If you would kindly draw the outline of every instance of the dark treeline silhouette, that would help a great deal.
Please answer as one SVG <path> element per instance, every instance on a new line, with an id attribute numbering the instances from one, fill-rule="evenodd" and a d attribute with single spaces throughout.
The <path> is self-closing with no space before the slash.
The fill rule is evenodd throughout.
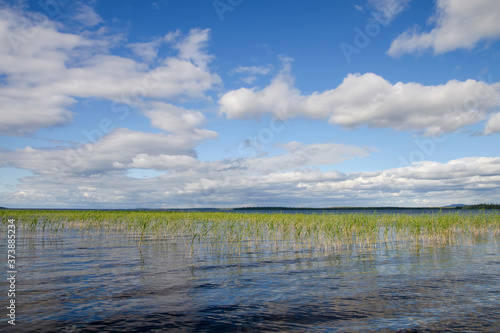
<path id="1" fill-rule="evenodd" d="M 500 204 L 486 203 L 481 203 L 483 204 L 467 205 L 462 207 L 462 209 L 500 209 Z"/>

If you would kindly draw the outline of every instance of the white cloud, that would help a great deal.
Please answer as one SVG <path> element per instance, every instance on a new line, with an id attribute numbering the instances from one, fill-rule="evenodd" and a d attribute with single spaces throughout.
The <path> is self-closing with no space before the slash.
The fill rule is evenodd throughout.
<path id="1" fill-rule="evenodd" d="M 371 5 L 376 11 L 378 15 L 383 15 L 384 21 L 388 22 L 392 21 L 395 17 L 408 7 L 408 3 L 412 0 L 368 0 L 369 5 Z"/>
<path id="2" fill-rule="evenodd" d="M 87 26 L 92 27 L 97 25 L 103 22 L 103 19 L 95 12 L 93 8 L 87 5 L 80 5 L 80 6 L 76 15 L 74 15 L 73 19 Z"/>
<path id="3" fill-rule="evenodd" d="M 163 154 L 155 155 L 143 154 L 139 154 L 132 158 L 132 163 L 127 164 L 127 168 L 134 168 L 149 169 L 171 171 L 183 171 L 197 169 L 201 167 L 204 163 L 191 156 L 181 155 L 169 155 Z"/>
<path id="4" fill-rule="evenodd" d="M 40 148 L 36 149 L 29 147 L 12 151 L 5 150 L 0 152 L 1 159 L 0 166 L 8 166 L 13 165 L 23 169 L 30 170 L 36 175 L 44 175 L 63 178 L 74 175 L 88 176 L 92 174 L 98 174 L 107 172 L 124 170 L 130 167 L 136 167 L 133 160 L 145 154 L 154 155 L 165 155 L 196 156 L 194 148 L 200 141 L 207 137 L 202 135 L 181 135 L 160 133 L 156 134 L 139 132 L 124 128 L 118 128 L 94 142 L 83 143 L 73 147 Z"/>
<path id="5" fill-rule="evenodd" d="M 364 157 L 369 155 L 370 149 L 341 144 L 327 143 L 303 145 L 301 142 L 289 142 L 289 143 L 278 145 L 288 153 L 275 156 L 255 158 L 252 158 L 241 161 L 241 164 L 245 169 L 260 173 L 271 173 L 277 171 L 293 170 L 305 167 L 314 167 L 338 164 L 346 160 L 358 157 Z"/>
<path id="6" fill-rule="evenodd" d="M 251 190 L 272 184 L 276 186 L 298 180 L 316 180 L 326 177 L 318 174 L 318 170 L 311 172 L 310 167 L 336 164 L 352 158 L 367 156 L 370 149 L 332 143 L 305 145 L 295 142 L 280 145 L 286 152 L 277 156 L 206 162 L 197 160 L 192 149 L 196 143 L 195 139 L 190 141 L 174 135 L 142 133 L 120 128 L 105 136 L 99 141 L 72 149 L 61 147 L 49 149 L 34 149 L 29 147 L 14 151 L 0 151 L 0 166 L 11 165 L 33 171 L 35 176 L 22 179 L 21 183 L 12 197 L 22 202 L 27 198 L 42 198 L 46 202 L 51 202 L 51 198 L 58 201 L 60 206 L 72 203 L 84 204 L 90 202 L 95 204 L 108 203 L 120 205 L 128 198 L 132 197 L 145 199 L 145 203 L 152 199 L 149 192 L 159 196 L 153 202 L 165 197 L 166 191 L 193 205 L 193 198 L 206 195 L 210 191 L 217 190 L 228 181 L 234 182 L 234 191 L 247 187 Z M 146 185 L 147 191 L 127 175 L 127 170 L 139 169 L 164 171 L 162 175 L 154 177 L 155 183 Z M 329 172 L 326 174 L 339 176 L 338 172 Z M 88 193 L 83 198 L 78 192 Z"/>
<path id="7" fill-rule="evenodd" d="M 252 84 L 256 79 L 257 81 L 257 75 L 266 75 L 270 72 L 272 67 L 270 66 L 238 66 L 238 67 L 232 70 L 231 70 L 230 74 L 245 74 L 249 75 L 241 79 L 241 81 L 248 84 Z"/>
<path id="8" fill-rule="evenodd" d="M 447 132 L 452 132 L 485 119 L 500 103 L 500 83 L 490 84 L 473 80 L 461 81 L 451 80 L 444 84 L 435 86 L 426 86 L 412 82 L 406 83 L 398 82 L 394 84 L 373 73 L 348 75 L 339 86 L 334 89 L 303 96 L 293 85 L 293 80 L 286 72 L 282 72 L 266 87 L 260 90 L 244 88 L 228 92 L 219 99 L 220 111 L 229 118 L 259 118 L 268 112 L 280 119 L 301 116 L 317 119 L 328 119 L 330 124 L 353 128 L 365 125 L 373 127 L 392 128 L 399 130 L 418 130 L 427 135 L 437 135 Z"/>
<path id="9" fill-rule="evenodd" d="M 27 89 L 23 91 L 19 88 L 0 87 L 0 115 L 2 119 L 0 126 L 1 135 L 10 135 L 21 136 L 32 133 L 41 128 L 66 125 L 72 121 L 74 115 L 68 109 L 77 102 L 74 99 L 62 94 L 53 94 L 49 97 L 46 96 L 44 89 Z"/>
<path id="10" fill-rule="evenodd" d="M 467 49 L 472 49 L 481 41 L 496 39 L 500 37 L 500 2 L 496 0 L 437 0 L 437 12 L 435 17 L 431 20 L 436 22 L 436 27 L 429 32 L 420 32 L 414 29 L 406 31 L 393 41 L 388 52 L 392 56 L 398 56 L 407 53 L 421 52 L 428 49 L 432 49 L 436 55 L 462 48 Z"/>
<path id="11" fill-rule="evenodd" d="M 473 203 L 500 200 L 500 158 L 472 157 L 458 159 L 443 163 L 424 161 L 400 168 L 366 172 L 343 173 L 335 170 L 321 171 L 317 166 L 332 166 L 350 159 L 368 156 L 373 149 L 334 143 L 306 144 L 291 142 L 278 145 L 284 152 L 277 155 L 218 161 L 199 161 L 193 149 L 203 137 L 191 138 L 185 135 L 144 133 L 118 128 L 94 143 L 73 148 L 61 147 L 42 149 L 25 148 L 13 151 L 0 150 L 0 166 L 8 166 L 31 170 L 35 175 L 21 179 L 19 185 L 0 195 L 3 205 L 13 205 L 31 207 L 37 202 L 46 207 L 116 207 L 127 208 L 141 206 L 155 207 L 238 206 L 245 204 L 262 205 L 326 206 L 373 205 L 445 205 L 454 202 Z M 129 173 L 138 170 L 151 170 L 155 175 L 144 179 L 133 178 Z M 200 124 L 195 120 L 192 129 Z"/>
<path id="12" fill-rule="evenodd" d="M 204 129 L 198 128 L 206 123 L 206 117 L 199 111 L 188 110 L 184 108 L 161 102 L 151 102 L 148 109 L 147 107 L 143 112 L 151 121 L 151 125 L 156 128 L 161 129 L 168 132 L 196 136 L 202 138 L 216 138 L 218 133 Z"/>
<path id="13" fill-rule="evenodd" d="M 210 29 L 191 29 L 188 36 L 184 39 L 178 42 L 174 47 L 179 50 L 179 58 L 193 62 L 197 66 L 203 68 L 215 57 L 199 51 L 207 45 L 209 38 Z"/>
<path id="14" fill-rule="evenodd" d="M 242 88 L 225 93 L 220 99 L 221 112 L 229 118 L 237 118 L 244 119 L 259 118 L 269 112 L 281 119 L 300 113 L 300 104 L 296 104 L 301 101 L 300 91 L 293 87 L 293 80 L 289 75 L 287 71 L 282 71 L 273 79 L 270 85 L 260 90 L 256 88 Z"/>
<path id="15" fill-rule="evenodd" d="M 72 119 L 71 107 L 76 103 L 76 98 L 102 98 L 134 107 L 140 106 L 143 99 L 161 99 L 185 96 L 196 98 L 206 98 L 204 93 L 221 83 L 219 76 L 210 72 L 207 67 L 212 57 L 202 49 L 208 40 L 208 30 L 193 29 L 182 39 L 177 32 L 164 37 L 174 43 L 172 48 L 180 50 L 178 56 L 173 56 L 158 60 L 158 65 L 150 70 L 148 63 L 143 63 L 119 56 L 109 54 L 110 42 L 98 33 L 92 39 L 69 33 L 61 33 L 56 24 L 45 19 L 41 24 L 36 25 L 27 14 L 23 15 L 8 9 L 1 9 L 0 14 L 0 75 L 4 76 L 4 84 L 0 86 L 0 113 L 2 120 L 0 131 L 5 135 L 26 135 L 42 128 L 68 124 Z M 153 55 L 149 50 L 144 56 L 150 60 Z"/>
<path id="16" fill-rule="evenodd" d="M 366 172 L 344 173 L 332 170 L 324 172 L 307 165 L 337 163 L 343 160 L 338 152 L 348 148 L 333 144 L 305 145 L 298 143 L 284 144 L 289 149 L 286 153 L 273 157 L 264 157 L 230 161 L 202 162 L 191 156 L 162 153 L 158 150 L 149 154 L 129 154 L 125 157 L 113 156 L 126 162 L 111 169 L 88 176 L 75 172 L 69 177 L 58 178 L 53 174 L 37 174 L 32 177 L 23 178 L 14 191 L 0 194 L 0 200 L 5 205 L 32 207 L 38 202 L 45 206 L 117 207 L 126 208 L 145 206 L 151 207 L 236 206 L 247 204 L 266 206 L 335 206 L 378 205 L 412 206 L 425 205 L 436 206 L 459 202 L 472 203 L 500 201 L 500 158 L 472 157 L 458 159 L 443 163 L 425 161 L 401 168 Z M 152 178 L 138 179 L 127 176 L 126 169 L 135 167 L 167 170 L 161 175 Z M 25 152 L 39 163 L 47 165 L 49 161 L 29 150 Z M 332 154 L 332 158 L 325 156 L 325 152 Z M 366 150 L 360 149 L 361 155 L 366 154 Z M 18 158 L 15 163 L 23 163 Z M 310 155 L 302 158 L 301 154 Z"/>
<path id="17" fill-rule="evenodd" d="M 341 144 L 328 143 L 305 145 L 299 142 L 292 142 L 280 145 L 287 153 L 266 157 L 243 158 L 230 161 L 223 161 L 203 162 L 196 159 L 196 155 L 193 149 L 199 141 L 207 138 L 206 133 L 188 135 L 143 133 L 123 128 L 119 128 L 93 142 L 82 143 L 76 147 L 61 147 L 46 149 L 34 149 L 30 147 L 13 151 L 0 151 L 0 167 L 12 165 L 23 169 L 30 170 L 37 175 L 71 175 L 99 173 L 111 171 L 117 171 L 130 168 L 138 168 L 162 170 L 178 169 L 182 171 L 191 170 L 214 172 L 229 168 L 243 172 L 263 174 L 271 172 L 299 169 L 305 167 L 312 167 L 337 164 L 349 159 L 367 156 L 373 148 L 363 148 Z"/>
<path id="18" fill-rule="evenodd" d="M 133 43 L 125 45 L 130 48 L 134 53 L 145 61 L 150 62 L 157 58 L 159 48 L 163 42 L 162 39 L 156 39 L 150 42 L 140 43 Z"/>
<path id="19" fill-rule="evenodd" d="M 496 114 L 491 115 L 486 125 L 485 132 L 484 130 L 485 134 L 487 134 L 500 133 L 500 113 L 496 113 Z"/>
<path id="20" fill-rule="evenodd" d="M 173 42 L 179 38 L 182 34 L 179 29 L 175 31 L 172 31 L 166 34 L 163 39 L 164 39 L 165 42 Z"/>

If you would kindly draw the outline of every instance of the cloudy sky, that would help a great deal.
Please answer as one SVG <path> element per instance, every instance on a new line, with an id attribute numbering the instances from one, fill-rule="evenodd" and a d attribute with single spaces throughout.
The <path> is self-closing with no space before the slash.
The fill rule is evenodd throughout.
<path id="1" fill-rule="evenodd" d="M 329 207 L 334 206 L 434 206 L 462 203 L 500 202 L 500 0 L 345 0 L 341 1 L 237 0 L 166 0 L 148 1 L 110 0 L 82 1 L 72 0 L 0 1 L 0 206 L 39 208 L 161 208 L 267 206 Z"/>

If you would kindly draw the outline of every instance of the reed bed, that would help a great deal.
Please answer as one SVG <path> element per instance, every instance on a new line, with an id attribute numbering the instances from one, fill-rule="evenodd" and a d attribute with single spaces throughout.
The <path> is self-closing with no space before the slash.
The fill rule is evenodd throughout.
<path id="1" fill-rule="evenodd" d="M 500 213 L 483 211 L 466 214 L 451 213 L 425 214 L 380 214 L 374 213 L 316 214 L 276 214 L 220 212 L 163 212 L 141 211 L 11 210 L 0 210 L 1 226 L 6 227 L 8 219 L 15 219 L 17 226 L 22 228 L 24 235 L 43 233 L 55 234 L 76 229 L 85 234 L 103 234 L 117 232 L 137 237 L 139 248 L 145 240 L 166 239 L 180 237 L 189 245 L 204 246 L 228 252 L 240 251 L 246 247 L 292 248 L 313 248 L 327 250 L 344 247 L 355 248 L 372 248 L 392 244 L 401 244 L 413 246 L 439 245 L 460 243 L 472 245 L 479 236 L 496 236 L 500 234 Z"/>

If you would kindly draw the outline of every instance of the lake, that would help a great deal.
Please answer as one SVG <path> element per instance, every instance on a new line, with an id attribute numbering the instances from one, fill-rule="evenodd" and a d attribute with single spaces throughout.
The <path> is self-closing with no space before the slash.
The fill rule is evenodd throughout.
<path id="1" fill-rule="evenodd" d="M 139 237 L 116 232 L 83 234 L 77 230 L 66 230 L 57 235 L 47 233 L 19 234 L 17 241 L 16 331 L 59 332 L 165 332 L 259 332 L 266 331 L 309 332 L 428 332 L 433 331 L 466 332 L 495 332 L 500 325 L 500 256 L 498 250 L 500 235 L 478 236 L 474 243 L 427 247 L 411 247 L 400 244 L 381 243 L 372 249 L 350 248 L 322 251 L 300 244 L 275 248 L 260 244 L 244 244 L 230 251 L 210 245 L 210 241 L 190 244 L 189 239 L 181 237 L 143 241 L 139 251 Z M 7 325 L 3 318 L 2 327 Z"/>

